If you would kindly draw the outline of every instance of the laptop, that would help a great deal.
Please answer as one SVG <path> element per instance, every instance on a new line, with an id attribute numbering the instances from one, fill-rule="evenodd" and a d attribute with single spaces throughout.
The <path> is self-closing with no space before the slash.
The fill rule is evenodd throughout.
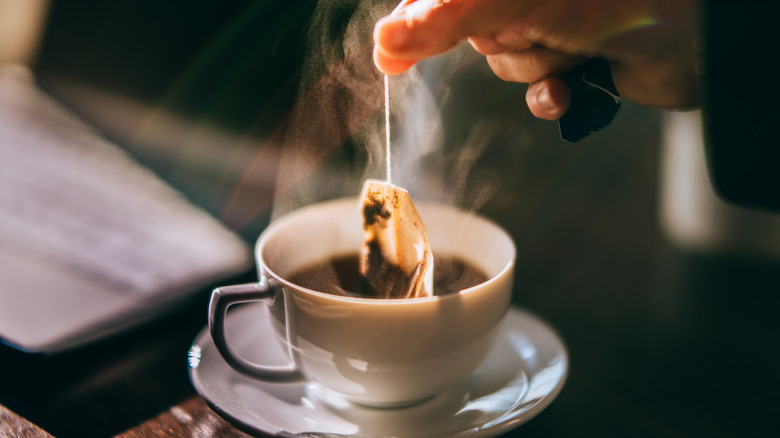
<path id="1" fill-rule="evenodd" d="M 253 263 L 250 248 L 240 237 L 195 205 L 87 123 L 80 119 L 39 87 L 31 70 L 17 64 L 0 68 L 0 342 L 27 352 L 55 353 L 81 346 L 137 325 L 173 307 L 216 282 L 249 271 Z"/>

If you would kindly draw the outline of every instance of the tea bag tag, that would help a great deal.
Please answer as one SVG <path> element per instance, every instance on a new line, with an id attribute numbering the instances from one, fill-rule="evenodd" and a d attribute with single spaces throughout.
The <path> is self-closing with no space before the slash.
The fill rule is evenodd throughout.
<path id="1" fill-rule="evenodd" d="M 361 195 L 361 205 L 365 236 L 361 254 L 360 267 L 365 283 L 373 294 L 381 298 L 404 298 L 433 296 L 433 257 L 428 239 L 427 230 L 416 209 L 407 190 L 393 185 L 386 181 L 366 180 Z"/>
<path id="2" fill-rule="evenodd" d="M 611 123 L 620 108 L 620 96 L 613 81 L 609 64 L 605 59 L 595 58 L 563 74 L 560 78 L 568 85 L 571 95 L 571 99 L 568 111 L 559 120 L 559 127 L 560 137 L 567 142 L 574 143 Z"/>

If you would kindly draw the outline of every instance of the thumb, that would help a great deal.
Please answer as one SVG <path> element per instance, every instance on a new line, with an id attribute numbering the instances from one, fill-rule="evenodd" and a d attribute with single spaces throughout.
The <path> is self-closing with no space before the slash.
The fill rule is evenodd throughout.
<path id="1" fill-rule="evenodd" d="M 500 17 L 504 8 L 490 7 L 492 3 L 501 3 L 494 0 L 404 0 L 390 15 L 379 20 L 374 29 L 374 60 L 378 68 L 388 74 L 395 74 L 407 69 L 418 60 L 445 52 L 469 36 L 481 34 L 492 34 L 497 24 L 503 21 Z"/>

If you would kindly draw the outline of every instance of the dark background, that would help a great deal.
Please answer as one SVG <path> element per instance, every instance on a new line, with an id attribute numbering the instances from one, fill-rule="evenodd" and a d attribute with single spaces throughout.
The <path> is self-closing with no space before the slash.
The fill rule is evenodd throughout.
<path id="1" fill-rule="evenodd" d="M 780 298 L 780 265 L 776 259 L 689 251 L 669 241 L 659 220 L 659 183 L 662 113 L 626 103 L 611 127 L 573 146 L 558 140 L 556 124 L 532 119 L 524 105 L 524 87 L 493 80 L 477 58 L 473 67 L 454 74 L 451 79 L 456 86 L 452 102 L 469 102 L 444 111 L 455 132 L 467 131 L 471 117 L 495 117 L 507 126 L 493 136 L 468 181 L 488 181 L 498 187 L 480 211 L 509 229 L 518 247 L 514 303 L 538 314 L 558 331 L 570 352 L 570 373 L 559 397 L 536 418 L 506 436 L 776 436 L 780 431 L 780 377 L 777 372 Z M 269 201 L 273 193 L 275 155 L 269 153 L 263 170 L 271 175 L 258 181 L 239 202 L 239 220 L 225 211 L 248 164 L 221 161 L 219 151 L 262 150 L 295 105 L 303 56 L 301 37 L 315 2 L 171 1 L 160 2 L 54 1 L 35 70 L 41 85 L 118 141 L 144 163 L 251 242 L 270 219 Z M 186 351 L 204 324 L 209 287 L 194 302 L 145 327 L 89 347 L 52 357 L 28 355 L 0 346 L 0 403 L 56 436 L 108 436 L 126 431 L 195 396 L 187 376 Z M 234 142 L 210 150 L 217 170 L 191 158 L 181 144 L 138 134 L 139 121 L 162 110 L 177 115 L 197 126 L 212 125 L 253 142 Z M 128 98 L 138 110 L 117 122 L 104 115 Z M 102 92 L 100 101 L 85 99 L 86 90 Z"/>
<path id="2" fill-rule="evenodd" d="M 229 2 L 217 2 L 208 0 L 155 2 L 122 0 L 109 2 L 79 0 L 74 2 L 53 2 L 36 68 L 42 77 L 54 76 L 84 83 L 176 111 L 196 119 L 205 118 L 241 131 L 258 122 L 266 129 L 272 129 L 289 109 L 297 89 L 297 72 L 301 54 L 299 40 L 316 1 L 309 0 L 290 2 L 236 0 Z"/>

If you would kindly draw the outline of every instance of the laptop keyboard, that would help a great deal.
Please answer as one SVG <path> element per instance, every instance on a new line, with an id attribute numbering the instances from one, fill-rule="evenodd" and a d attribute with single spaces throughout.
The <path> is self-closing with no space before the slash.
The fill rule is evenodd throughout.
<path id="1" fill-rule="evenodd" d="M 140 299 L 150 299 L 157 295 L 175 293 L 244 269 L 251 263 L 246 244 L 202 210 L 192 205 L 180 194 L 46 94 L 36 87 L 29 72 L 18 67 L 0 69 L 0 245 L 27 253 L 81 274 L 94 277 Z"/>

